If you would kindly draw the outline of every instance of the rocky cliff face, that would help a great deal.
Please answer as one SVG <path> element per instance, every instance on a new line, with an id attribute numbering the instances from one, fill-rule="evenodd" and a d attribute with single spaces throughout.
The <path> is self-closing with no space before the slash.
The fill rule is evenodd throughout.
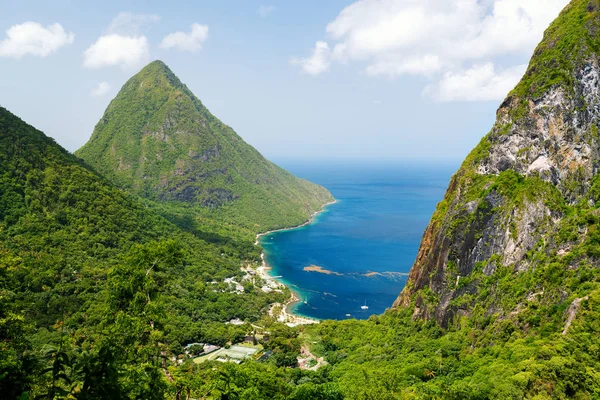
<path id="1" fill-rule="evenodd" d="M 516 280 L 532 275 L 541 264 L 556 260 L 566 268 L 576 269 L 581 266 L 598 263 L 589 241 L 589 233 L 596 230 L 598 192 L 596 176 L 600 165 L 600 138 L 598 134 L 600 123 L 600 48 L 598 0 L 574 0 L 546 32 L 544 39 L 537 49 L 524 78 L 498 109 L 496 122 L 491 131 L 472 152 L 452 179 L 444 199 L 439 205 L 424 235 L 417 259 L 411 271 L 408 284 L 393 306 L 414 307 L 414 317 L 435 319 L 445 327 L 458 317 L 471 314 L 476 304 L 484 305 L 484 313 L 508 315 L 524 305 L 531 295 L 568 298 L 571 294 L 567 288 L 552 290 L 532 280 L 532 287 L 520 294 L 521 298 L 508 307 L 500 301 L 503 296 L 494 277 L 501 271 Z M 581 218 L 591 218 L 590 223 L 582 223 Z"/>

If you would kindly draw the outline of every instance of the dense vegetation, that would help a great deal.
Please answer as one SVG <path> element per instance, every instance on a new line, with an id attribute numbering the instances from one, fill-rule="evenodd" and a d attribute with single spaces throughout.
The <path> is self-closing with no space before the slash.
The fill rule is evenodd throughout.
<path id="1" fill-rule="evenodd" d="M 385 315 L 372 317 L 367 321 L 330 321 L 304 328 L 300 339 L 311 345 L 313 354 L 324 357 L 331 364 L 314 373 L 283 369 L 274 370 L 252 363 L 227 367 L 230 385 L 241 398 L 293 398 L 300 389 L 311 394 L 301 398 L 392 399 L 396 398 L 491 399 L 594 399 L 600 397 L 600 273 L 598 265 L 600 254 L 600 198 L 597 190 L 599 179 L 592 190 L 594 204 L 585 199 L 574 206 L 552 197 L 556 192 L 538 180 L 529 180 L 507 170 L 486 190 L 497 190 L 518 201 L 529 196 L 544 195 L 565 214 L 565 219 L 555 229 L 546 243 L 541 243 L 527 256 L 535 266 L 516 275 L 511 266 L 503 266 L 498 254 L 478 266 L 473 273 L 457 281 L 455 270 L 446 283 L 457 287 L 463 294 L 452 301 L 465 312 L 443 328 L 434 320 L 414 320 L 412 307 L 388 311 Z M 215 375 L 200 382 L 188 382 L 192 395 L 200 395 L 209 382 L 223 382 L 224 377 Z M 441 301 L 433 292 L 425 290 L 426 302 L 435 303 Z M 494 274 L 483 274 L 487 263 L 497 264 Z M 276 387 L 262 384 L 265 375 L 272 382 L 279 382 Z M 568 248 L 569 252 L 558 252 L 558 248 Z"/>
<path id="2" fill-rule="evenodd" d="M 446 284 L 461 294 L 451 300 L 451 306 L 460 310 L 444 330 L 434 321 L 413 320 L 413 308 L 395 310 L 365 322 L 325 323 L 310 329 L 311 340 L 320 343 L 315 347 L 334 365 L 332 375 L 348 398 L 385 398 L 518 399 L 524 398 L 551 399 L 573 398 L 594 399 L 600 397 L 600 268 L 600 203 L 596 189 L 576 204 L 568 205 L 553 186 L 537 179 L 521 177 L 510 170 L 493 179 L 493 184 L 472 186 L 485 192 L 498 191 L 513 200 L 507 206 L 512 207 L 528 198 L 541 197 L 565 216 L 525 257 L 531 264 L 528 269 L 515 273 L 514 266 L 502 264 L 502 258 L 498 253 L 478 264 L 473 272 L 456 280 L 461 273 L 450 262 L 448 266 Z M 432 307 L 441 301 L 437 294 L 427 288 L 421 292 L 425 307 Z M 493 273 L 483 273 L 493 264 Z"/>
<path id="3" fill-rule="evenodd" d="M 600 8 L 600 4 L 595 0 L 588 1 L 572 1 L 546 31 L 543 39 L 535 51 L 534 55 L 525 75 L 521 81 L 508 97 L 515 96 L 523 100 L 530 98 L 537 98 L 552 86 L 559 85 L 568 91 L 572 90 L 574 79 L 572 72 L 581 64 L 588 61 L 596 53 L 600 52 L 600 41 L 598 35 L 600 20 L 597 12 Z"/>
<path id="4" fill-rule="evenodd" d="M 152 200 L 167 203 L 170 208 L 180 208 L 180 212 L 192 209 L 192 214 L 228 223 L 256 232 L 298 225 L 304 222 L 325 203 L 333 199 L 326 189 L 296 177 L 267 160 L 229 127 L 214 117 L 195 95 L 160 61 L 154 61 L 129 80 L 110 104 L 88 143 L 75 153 L 119 187 Z"/>
<path id="5" fill-rule="evenodd" d="M 473 270 L 466 270 L 460 251 L 450 252 L 441 269 L 428 274 L 429 283 L 417 288 L 411 279 L 403 305 L 366 321 L 329 321 L 294 329 L 277 323 L 264 314 L 268 303 L 285 300 L 290 293 L 263 293 L 260 280 L 244 281 L 244 293 L 236 293 L 222 280 L 241 276 L 240 266 L 259 262 L 259 250 L 253 243 L 255 232 L 268 226 L 279 226 L 298 221 L 328 197 L 320 192 L 302 213 L 289 200 L 307 195 L 302 191 L 284 194 L 289 175 L 271 187 L 271 164 L 241 164 L 219 159 L 239 138 L 212 116 L 163 64 L 155 61 L 128 82 L 100 122 L 89 144 L 81 152 L 107 179 L 4 109 L 0 109 L 0 393 L 3 398 L 88 399 L 525 399 L 600 399 L 600 178 L 595 169 L 591 180 L 577 167 L 557 185 L 534 174 L 526 175 L 509 168 L 493 174 L 480 173 L 478 168 L 513 127 L 497 124 L 464 162 L 434 214 L 429 230 L 441 232 L 442 243 L 482 243 Z M 595 48 L 598 0 L 574 0 L 549 29 L 524 78 L 503 108 L 511 110 L 514 126 L 536 127 L 526 114 L 532 98 L 555 86 L 569 89 L 575 64 L 583 62 Z M 269 359 L 235 364 L 209 361 L 199 365 L 183 355 L 183 345 L 202 341 L 225 346 L 241 341 L 248 334 L 271 354 Z M 504 250 L 493 243 L 499 236 L 516 239 L 529 229 L 540 239 L 527 247 L 518 267 L 505 261 Z M 309 350 L 329 363 L 314 371 L 296 368 L 298 354 Z M 178 132 L 197 133 L 209 147 L 189 148 L 177 139 Z M 191 160 L 216 160 L 214 164 L 186 163 L 178 146 L 184 146 Z M 598 118 L 590 122 L 589 142 L 597 145 Z M 190 183 L 187 168 L 201 171 L 202 178 Z M 141 200 L 115 188 L 111 182 L 145 198 Z M 252 160 L 254 149 L 242 146 L 239 151 Z M 246 173 L 267 181 L 250 185 Z M 246 320 L 244 325 L 224 324 L 234 317 Z M 211 187 L 236 193 L 233 200 Z M 275 212 L 260 208 L 284 202 Z M 228 168 L 223 175 L 211 168 Z M 256 340 L 257 328 L 265 335 Z M 125 151 L 114 157 L 117 148 Z"/>
<path id="6" fill-rule="evenodd" d="M 46 395 L 71 388 L 81 393 L 80 398 L 93 398 L 91 391 L 118 390 L 122 397 L 132 396 L 123 386 L 137 374 L 153 374 L 153 379 L 161 376 L 159 355 L 164 351 L 180 354 L 183 343 L 202 341 L 220 344 L 243 337 L 247 329 L 224 325 L 232 318 L 256 321 L 269 303 L 286 299 L 288 294 L 266 294 L 259 290 L 260 282 L 245 284 L 244 294 L 234 293 L 222 280 L 228 277 L 240 277 L 242 263 L 257 263 L 260 253 L 247 236 L 228 235 L 225 239 L 211 231 L 204 233 L 197 224 L 183 231 L 101 178 L 51 140 L 4 109 L 0 109 L 0 331 L 2 355 L 0 362 L 0 392 L 10 398 L 27 391 L 36 396 Z M 65 368 L 69 369 L 69 381 L 52 374 L 66 375 Z M 148 384 L 163 385 L 160 378 Z M 130 390 L 144 390 L 133 386 Z"/>

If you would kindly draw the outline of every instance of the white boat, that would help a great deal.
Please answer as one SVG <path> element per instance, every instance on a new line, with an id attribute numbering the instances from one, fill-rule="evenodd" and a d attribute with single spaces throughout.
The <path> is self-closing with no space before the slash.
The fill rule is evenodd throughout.
<path id="1" fill-rule="evenodd" d="M 362 306 L 361 307 L 362 310 L 368 310 L 369 308 L 367 305 L 367 304 L 365 299 L 365 304 Z"/>

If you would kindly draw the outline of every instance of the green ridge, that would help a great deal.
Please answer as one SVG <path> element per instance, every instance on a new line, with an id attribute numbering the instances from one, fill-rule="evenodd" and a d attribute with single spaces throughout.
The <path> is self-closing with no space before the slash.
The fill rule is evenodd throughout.
<path id="1" fill-rule="evenodd" d="M 165 391 L 158 355 L 161 351 L 181 353 L 183 344 L 195 341 L 204 341 L 222 345 L 229 340 L 239 341 L 248 328 L 224 324 L 234 317 L 255 322 L 269 303 L 286 300 L 288 292 L 266 294 L 246 282 L 244 294 L 232 293 L 224 278 L 234 277 L 241 283 L 240 265 L 260 262 L 260 251 L 253 243 L 254 238 L 225 229 L 229 236 L 186 232 L 156 214 L 132 196 L 116 188 L 42 133 L 0 106 L 0 397 L 5 398 L 118 398 L 155 398 Z"/>
<path id="2" fill-rule="evenodd" d="M 148 199 L 186 208 L 192 207 L 199 214 L 236 223 L 259 231 L 296 225 L 304 222 L 324 204 L 334 199 L 326 189 L 296 177 L 267 160 L 229 127 L 213 116 L 201 102 L 173 73 L 162 61 L 154 61 L 129 80 L 112 101 L 96 127 L 90 140 L 76 154 L 118 186 Z"/>

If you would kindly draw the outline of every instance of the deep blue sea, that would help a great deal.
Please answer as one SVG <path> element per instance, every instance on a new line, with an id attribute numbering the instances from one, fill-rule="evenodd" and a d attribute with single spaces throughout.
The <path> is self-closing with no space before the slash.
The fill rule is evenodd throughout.
<path id="1" fill-rule="evenodd" d="M 305 165 L 279 163 L 295 175 L 322 185 L 329 189 L 338 201 L 316 217 L 314 223 L 297 229 L 277 232 L 260 238 L 265 251 L 267 264 L 272 267 L 270 273 L 297 293 L 302 301 L 294 306 L 292 312 L 316 319 L 365 319 L 374 314 L 380 314 L 390 307 L 406 283 L 406 275 L 414 262 L 423 233 L 438 202 L 442 199 L 452 174 L 458 165 L 425 166 L 320 164 Z M 331 273 L 305 271 L 308 266 L 317 266 Z M 369 310 L 361 309 L 365 304 Z"/>

